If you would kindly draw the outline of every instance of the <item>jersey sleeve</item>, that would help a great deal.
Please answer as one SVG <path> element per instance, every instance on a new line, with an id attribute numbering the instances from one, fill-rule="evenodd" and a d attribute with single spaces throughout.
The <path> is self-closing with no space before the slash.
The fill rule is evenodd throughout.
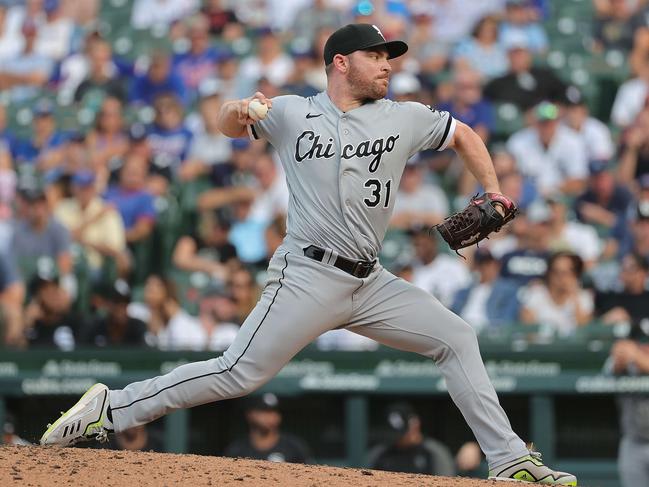
<path id="1" fill-rule="evenodd" d="M 275 97 L 271 99 L 272 103 L 272 108 L 268 110 L 266 117 L 253 124 L 248 126 L 249 137 L 254 140 L 265 139 L 269 141 L 274 147 L 278 147 L 278 143 L 282 138 L 283 134 L 286 130 L 286 119 L 287 105 L 294 96 L 287 95 Z"/>
<path id="2" fill-rule="evenodd" d="M 439 151 L 446 149 L 456 129 L 456 121 L 447 111 L 439 111 L 429 106 L 414 102 L 407 102 L 403 104 L 407 109 L 406 126 L 410 127 L 411 139 L 411 154 L 428 149 Z"/>

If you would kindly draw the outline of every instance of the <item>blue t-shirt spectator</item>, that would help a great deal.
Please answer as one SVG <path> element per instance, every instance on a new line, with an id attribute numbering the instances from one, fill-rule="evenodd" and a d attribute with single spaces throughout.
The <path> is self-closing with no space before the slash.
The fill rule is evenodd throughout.
<path id="1" fill-rule="evenodd" d="M 4 292 L 6 289 L 19 280 L 19 275 L 14 262 L 5 252 L 0 252 L 0 293 Z"/>
<path id="2" fill-rule="evenodd" d="M 186 90 L 182 80 L 178 75 L 171 73 L 166 79 L 158 83 L 154 81 L 146 74 L 138 76 L 134 79 L 130 90 L 129 97 L 129 102 L 139 102 L 148 105 L 152 105 L 155 98 L 159 95 L 165 93 L 174 93 L 182 103 L 186 105 Z"/>
<path id="3" fill-rule="evenodd" d="M 154 124 L 149 130 L 147 138 L 151 148 L 153 156 L 158 162 L 166 160 L 173 170 L 177 170 L 181 163 L 186 159 L 191 143 L 193 135 L 186 127 L 182 126 L 176 128 L 168 129 L 158 126 Z"/>
<path id="4" fill-rule="evenodd" d="M 62 133 L 58 132 L 54 132 L 45 142 L 41 147 L 37 147 L 32 139 L 16 139 L 10 146 L 12 156 L 16 164 L 25 163 L 31 164 L 36 163 L 38 159 L 41 155 L 49 150 L 55 149 L 60 147 L 67 141 L 67 137 Z"/>
<path id="5" fill-rule="evenodd" d="M 118 210 L 121 215 L 124 222 L 125 230 L 131 230 L 139 219 L 149 219 L 154 222 L 156 218 L 156 213 L 153 195 L 143 190 L 128 191 L 116 186 L 111 186 L 106 192 L 104 196 L 105 200 L 113 204 Z"/>
<path id="6" fill-rule="evenodd" d="M 529 249 L 518 249 L 505 254 L 502 258 L 501 277 L 509 279 L 519 285 L 523 285 L 528 283 L 534 279 L 542 279 L 547 269 L 547 261 L 550 255 L 550 251 L 540 251 Z"/>
<path id="7" fill-rule="evenodd" d="M 490 132 L 493 130 L 495 121 L 493 105 L 489 102 L 485 100 L 481 100 L 461 111 L 453 102 L 441 103 L 438 109 L 442 111 L 447 111 L 455 118 L 474 128 L 483 124 Z"/>
<path id="8" fill-rule="evenodd" d="M 209 48 L 198 54 L 189 52 L 181 54 L 177 54 L 173 59 L 173 72 L 180 77 L 188 91 L 190 91 L 190 96 L 195 96 L 201 81 L 215 75 L 216 68 L 220 58 L 219 54 L 215 49 Z"/>

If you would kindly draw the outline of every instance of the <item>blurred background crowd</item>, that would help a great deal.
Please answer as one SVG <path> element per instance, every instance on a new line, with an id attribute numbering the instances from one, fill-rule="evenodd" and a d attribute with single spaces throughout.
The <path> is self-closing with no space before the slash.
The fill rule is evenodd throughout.
<path id="1" fill-rule="evenodd" d="M 502 337 L 514 327 L 527 327 L 529 341 L 569 340 L 608 325 L 640 323 L 649 313 L 646 283 L 649 269 L 649 2 L 643 0 L 384 0 L 368 1 L 336 0 L 0 0 L 0 301 L 2 305 L 2 344 L 20 348 L 47 347 L 69 350 L 81 347 L 125 346 L 218 351 L 227 348 L 264 286 L 266 263 L 285 235 L 288 194 L 278 156 L 266 142 L 227 138 L 218 132 L 216 117 L 222 102 L 260 91 L 270 97 L 282 94 L 313 95 L 327 87 L 321 53 L 326 38 L 337 28 L 351 21 L 377 24 L 388 39 L 406 39 L 411 49 L 394 61 L 389 98 L 400 101 L 415 100 L 445 110 L 474 128 L 490 149 L 503 192 L 519 203 L 522 215 L 483 246 L 458 258 L 427 229 L 464 205 L 480 188 L 452 151 L 419 154 L 409 160 L 399 187 L 393 220 L 380 258 L 385 267 L 434 295 L 469 322 L 484 337 Z M 319 349 L 375 349 L 376 343 L 346 331 L 333 331 L 317 340 Z"/>

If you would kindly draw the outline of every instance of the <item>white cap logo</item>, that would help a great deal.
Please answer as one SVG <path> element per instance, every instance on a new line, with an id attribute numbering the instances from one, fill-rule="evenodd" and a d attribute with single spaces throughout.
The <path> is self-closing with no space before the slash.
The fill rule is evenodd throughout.
<path id="1" fill-rule="evenodd" d="M 379 34 L 383 39 L 384 41 L 385 39 L 385 38 L 381 31 L 376 25 L 372 25 L 372 26 Z"/>

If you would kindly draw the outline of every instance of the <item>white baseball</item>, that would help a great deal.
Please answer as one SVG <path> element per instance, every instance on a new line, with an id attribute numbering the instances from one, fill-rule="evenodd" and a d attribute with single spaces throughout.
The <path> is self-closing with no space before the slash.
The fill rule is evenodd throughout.
<path id="1" fill-rule="evenodd" d="M 264 104 L 257 99 L 254 99 L 249 102 L 248 109 L 248 113 L 249 117 L 256 121 L 261 120 L 265 118 L 268 111 L 268 105 Z"/>

